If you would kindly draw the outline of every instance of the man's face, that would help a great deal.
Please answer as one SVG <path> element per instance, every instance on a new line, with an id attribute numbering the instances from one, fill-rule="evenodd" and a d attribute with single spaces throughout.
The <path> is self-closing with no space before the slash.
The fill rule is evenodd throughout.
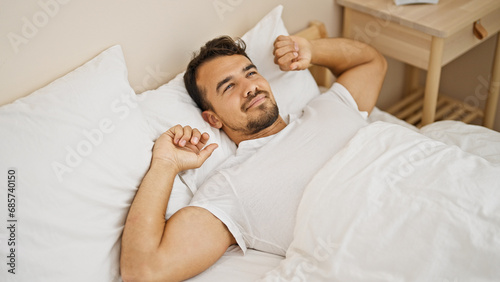
<path id="1" fill-rule="evenodd" d="M 242 135 L 252 135 L 268 127 L 274 123 L 279 116 L 278 108 L 268 82 L 257 71 L 256 67 L 245 56 L 239 55 L 234 55 L 230 56 L 221 56 L 204 63 L 199 68 L 197 74 L 197 84 L 199 88 L 203 89 L 207 99 L 213 107 L 213 111 L 206 111 L 212 113 L 218 122 L 208 121 L 212 126 L 236 132 Z"/>

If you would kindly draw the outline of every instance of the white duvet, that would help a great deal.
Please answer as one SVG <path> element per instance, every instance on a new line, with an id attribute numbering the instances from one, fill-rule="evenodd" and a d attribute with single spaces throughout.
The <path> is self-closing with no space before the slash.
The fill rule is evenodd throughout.
<path id="1" fill-rule="evenodd" d="M 286 254 L 286 258 L 273 270 L 266 274 L 262 281 L 426 281 L 449 282 L 476 281 L 500 281 L 500 134 L 478 127 L 473 127 L 454 122 L 437 123 L 431 127 L 424 128 L 421 134 L 401 126 L 383 122 L 375 122 L 360 131 L 343 150 L 331 158 L 308 185 L 298 210 L 294 239 Z M 469 133 L 464 137 L 462 130 Z M 459 138 L 454 138 L 455 132 Z"/>

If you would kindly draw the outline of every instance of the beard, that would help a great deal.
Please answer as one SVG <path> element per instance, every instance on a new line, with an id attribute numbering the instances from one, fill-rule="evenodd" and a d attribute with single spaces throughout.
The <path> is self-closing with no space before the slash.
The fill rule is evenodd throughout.
<path id="1" fill-rule="evenodd" d="M 257 133 L 267 128 L 273 124 L 277 120 L 279 116 L 279 109 L 275 101 L 271 100 L 258 106 L 254 110 L 261 112 L 257 117 L 250 117 L 244 125 L 238 124 L 240 125 L 234 124 L 226 120 L 225 125 L 232 130 L 235 131 L 241 132 L 247 135 L 252 135 Z M 266 95 L 266 99 L 269 99 L 269 92 L 265 91 L 259 91 L 250 97 L 249 97 L 247 102 L 242 106 L 241 110 L 244 111 L 254 96 L 262 93 Z"/>
<path id="2" fill-rule="evenodd" d="M 249 120 L 246 126 L 246 134 L 254 134 L 270 126 L 278 119 L 279 115 L 279 110 L 276 104 L 272 103 L 273 104 L 269 107 L 263 104 L 258 106 L 264 113 L 257 118 Z"/>

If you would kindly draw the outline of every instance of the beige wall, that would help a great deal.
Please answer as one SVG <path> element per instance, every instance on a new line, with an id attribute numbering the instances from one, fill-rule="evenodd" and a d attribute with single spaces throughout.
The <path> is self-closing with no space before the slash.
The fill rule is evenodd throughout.
<path id="1" fill-rule="evenodd" d="M 131 1 L 113 0 L 45 0 L 23 1 L 0 0 L 0 104 L 10 102 L 29 93 L 68 72 L 111 45 L 121 44 L 125 53 L 131 84 L 137 92 L 158 87 L 183 70 L 193 51 L 210 38 L 222 34 L 240 36 L 272 8 L 279 4 L 284 5 L 284 22 L 291 33 L 306 26 L 309 19 L 317 19 L 326 23 L 329 35 L 340 36 L 342 9 L 332 0 L 142 0 Z M 490 39 L 444 68 L 441 81 L 441 91 L 464 101 L 484 103 L 485 81 L 489 80 L 494 43 L 494 39 Z M 389 71 L 377 106 L 384 109 L 401 97 L 403 82 L 404 65 L 389 58 Z M 496 115 L 495 129 L 500 131 L 500 114 Z"/>
<path id="2" fill-rule="evenodd" d="M 284 5 L 283 17 L 288 29 L 292 32 L 307 26 L 309 19 L 317 19 L 325 22 L 331 35 L 337 34 L 340 29 L 340 9 L 330 0 L 262 0 L 258 1 L 240 0 L 136 0 L 132 1 L 112 0 L 46 0 L 24 1 L 0 0 L 0 105 L 25 95 L 66 73 L 111 45 L 121 44 L 126 57 L 131 85 L 138 91 L 154 88 L 167 81 L 184 68 L 193 51 L 203 43 L 217 35 L 226 34 L 234 36 L 241 36 L 263 16 L 278 4 Z"/>

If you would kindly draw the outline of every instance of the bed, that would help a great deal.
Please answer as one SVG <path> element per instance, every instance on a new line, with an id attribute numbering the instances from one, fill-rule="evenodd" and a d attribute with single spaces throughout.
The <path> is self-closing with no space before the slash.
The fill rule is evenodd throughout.
<path id="1" fill-rule="evenodd" d="M 419 129 L 376 108 L 369 118 L 372 124 L 360 132 L 343 150 L 329 161 L 308 186 L 298 210 L 297 226 L 292 244 L 285 257 L 253 250 L 245 254 L 236 246 L 232 246 L 214 266 L 188 281 L 412 281 L 497 281 L 500 277 L 500 177 L 500 134 L 484 128 L 451 121 L 438 122 Z M 220 147 L 201 168 L 184 172 L 177 177 L 166 214 L 166 218 L 188 203 L 198 187 L 222 161 L 235 151 L 236 147 L 224 134 L 213 130 L 205 123 L 184 88 L 181 71 L 172 79 L 159 87 L 136 94 L 128 80 L 127 64 L 120 44 L 104 50 L 83 65 L 30 94 L 0 108 L 0 126 L 2 134 L 0 141 L 1 169 L 6 189 L 0 195 L 3 226 L 0 230 L 0 256 L 6 258 L 0 269 L 7 281 L 121 281 L 119 269 L 120 238 L 127 212 L 139 184 L 148 168 L 154 141 L 162 132 L 176 124 L 191 125 L 209 133 Z M 304 105 L 331 84 L 334 79 L 325 69 L 317 68 L 300 72 L 281 72 L 272 61 L 272 43 L 277 35 L 288 33 L 282 19 L 283 6 L 277 5 L 242 36 L 248 46 L 248 53 L 261 72 L 270 82 L 282 114 L 298 113 Z M 322 24 L 315 21 L 298 34 L 311 38 L 326 37 Z M 430 179 L 432 190 L 418 189 L 422 179 Z M 447 167 L 428 176 L 425 167 Z M 439 174 L 448 174 L 451 182 L 439 182 Z M 328 214 L 343 215 L 333 222 Z M 317 206 L 330 206 L 327 214 Z M 433 192 L 435 201 L 424 201 Z M 332 193 L 323 187 L 336 187 Z M 407 260 L 408 253 L 418 254 Z M 465 231 L 460 228 L 464 225 L 471 227 Z M 423 209 L 432 211 L 418 215 Z M 380 141 L 368 144 L 367 139 Z M 363 193 L 367 197 L 355 198 Z"/>

